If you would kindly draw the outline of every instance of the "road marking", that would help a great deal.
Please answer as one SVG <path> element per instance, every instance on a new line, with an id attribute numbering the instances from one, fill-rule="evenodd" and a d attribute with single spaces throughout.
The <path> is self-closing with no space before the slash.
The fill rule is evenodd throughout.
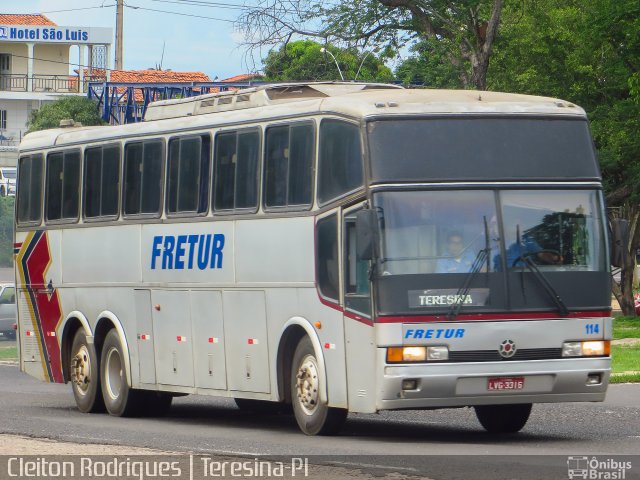
<path id="1" fill-rule="evenodd" d="M 195 452 L 202 452 L 207 454 L 220 455 L 227 455 L 250 456 L 259 456 L 268 455 L 270 454 L 263 453 L 249 452 L 243 451 L 221 450 L 196 449 L 191 448 L 189 449 Z"/>
<path id="2" fill-rule="evenodd" d="M 399 470 L 418 472 L 418 469 L 409 467 L 402 467 L 383 465 L 373 464 L 369 464 L 353 462 L 347 462 L 333 461 L 333 460 L 328 464 L 331 465 L 335 464 L 340 465 L 372 468 L 394 470 L 396 471 Z"/>

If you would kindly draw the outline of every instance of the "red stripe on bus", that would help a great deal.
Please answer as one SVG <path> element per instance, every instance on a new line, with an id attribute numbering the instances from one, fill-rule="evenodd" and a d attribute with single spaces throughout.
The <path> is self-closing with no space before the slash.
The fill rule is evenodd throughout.
<path id="1" fill-rule="evenodd" d="M 322 304 L 340 312 L 347 318 L 352 319 L 369 326 L 373 326 L 374 323 L 371 319 L 365 318 L 356 314 L 352 312 L 346 311 L 338 304 L 330 301 L 324 298 L 318 294 L 319 299 Z"/>
<path id="2" fill-rule="evenodd" d="M 508 320 L 525 320 L 548 319 L 577 318 L 593 318 L 610 317 L 611 313 L 607 311 L 580 311 L 576 312 L 570 312 L 566 317 L 562 317 L 556 313 L 552 312 L 515 313 L 473 314 L 457 315 L 455 321 L 485 321 Z M 382 316 L 377 319 L 377 323 L 415 323 L 444 322 L 451 321 L 447 315 L 423 315 L 419 316 Z"/>

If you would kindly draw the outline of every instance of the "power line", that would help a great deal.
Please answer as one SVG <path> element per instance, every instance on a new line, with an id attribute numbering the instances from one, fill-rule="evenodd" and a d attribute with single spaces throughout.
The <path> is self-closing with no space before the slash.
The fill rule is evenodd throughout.
<path id="1" fill-rule="evenodd" d="M 224 19 L 212 17 L 190 14 L 182 13 L 148 8 L 130 5 L 125 5 L 125 7 L 130 8 L 135 10 L 139 10 L 150 11 L 160 13 L 170 14 L 179 16 L 183 16 L 197 18 L 212 20 L 230 23 L 236 24 L 235 20 Z"/>
<path id="2" fill-rule="evenodd" d="M 70 9 L 57 10 L 51 11 L 47 11 L 39 12 L 33 15 L 41 14 L 50 13 L 69 12 L 85 10 L 97 9 L 106 8 L 111 8 L 115 6 L 116 5 L 101 5 L 103 6 L 87 7 L 78 8 Z"/>
<path id="3" fill-rule="evenodd" d="M 187 5 L 197 7 L 201 7 L 218 8 L 236 10 L 249 10 L 253 7 L 236 4 L 229 4 L 214 2 L 206 2 L 195 0 L 152 0 L 153 2 L 166 3 L 176 4 L 184 6 Z"/>

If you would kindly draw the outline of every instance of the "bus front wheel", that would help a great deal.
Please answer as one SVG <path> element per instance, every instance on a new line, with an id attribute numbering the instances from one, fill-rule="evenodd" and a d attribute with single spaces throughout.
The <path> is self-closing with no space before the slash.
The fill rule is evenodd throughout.
<path id="1" fill-rule="evenodd" d="M 311 342 L 308 337 L 303 337 L 296 348 L 293 359 L 291 375 L 291 396 L 295 418 L 301 430 L 308 435 L 330 435 L 338 433 L 346 419 L 347 410 L 330 407 L 320 401 L 320 389 L 325 387 L 322 384 L 318 369 L 318 362 Z"/>
<path id="2" fill-rule="evenodd" d="M 514 433 L 519 431 L 526 425 L 532 409 L 532 404 L 528 404 L 494 405 L 483 405 L 474 407 L 477 418 L 483 427 L 490 433 Z"/>
<path id="3" fill-rule="evenodd" d="M 81 328 L 75 333 L 72 344 L 69 369 L 72 388 L 75 400 L 79 410 L 84 413 L 91 413 L 104 411 L 104 406 L 99 377 L 99 366 L 98 357 L 93 343 L 89 343 L 84 330 Z"/>
<path id="4" fill-rule="evenodd" d="M 139 412 L 143 396 L 143 392 L 129 387 L 126 378 L 123 348 L 122 347 L 116 329 L 111 329 L 106 336 L 102 350 L 100 370 L 100 378 L 104 401 L 107 410 L 111 415 L 118 416 L 132 416 Z"/>

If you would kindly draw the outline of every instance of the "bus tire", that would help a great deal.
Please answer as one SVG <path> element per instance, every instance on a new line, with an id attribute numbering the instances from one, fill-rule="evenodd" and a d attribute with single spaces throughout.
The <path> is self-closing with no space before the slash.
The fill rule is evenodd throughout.
<path id="1" fill-rule="evenodd" d="M 79 327 L 74 336 L 71 349 L 69 369 L 72 388 L 75 400 L 79 410 L 84 413 L 88 413 L 103 412 L 105 407 L 102 396 L 99 374 L 99 362 L 94 343 L 88 343 L 85 330 Z"/>
<path id="2" fill-rule="evenodd" d="M 1 186 L 0 189 L 0 196 L 5 197 L 3 196 L 7 196 L 7 191 L 5 186 Z"/>
<path id="3" fill-rule="evenodd" d="M 532 404 L 491 405 L 483 405 L 474 407 L 477 418 L 486 431 L 493 433 L 515 433 L 521 430 L 527 422 L 532 409 Z"/>
<path id="4" fill-rule="evenodd" d="M 320 383 L 321 379 L 318 370 L 318 363 L 311 340 L 306 336 L 300 340 L 294 353 L 291 374 L 291 396 L 295 418 L 302 432 L 308 435 L 332 435 L 338 433 L 346 419 L 348 412 L 344 409 L 330 407 L 320 401 L 320 389 L 325 387 Z"/>
<path id="5" fill-rule="evenodd" d="M 140 411 L 145 392 L 133 389 L 128 386 L 126 378 L 123 348 L 122 347 L 116 329 L 111 329 L 107 334 L 103 343 L 100 367 L 100 377 L 104 403 L 108 413 L 114 416 L 120 416 L 124 417 L 137 415 Z"/>

